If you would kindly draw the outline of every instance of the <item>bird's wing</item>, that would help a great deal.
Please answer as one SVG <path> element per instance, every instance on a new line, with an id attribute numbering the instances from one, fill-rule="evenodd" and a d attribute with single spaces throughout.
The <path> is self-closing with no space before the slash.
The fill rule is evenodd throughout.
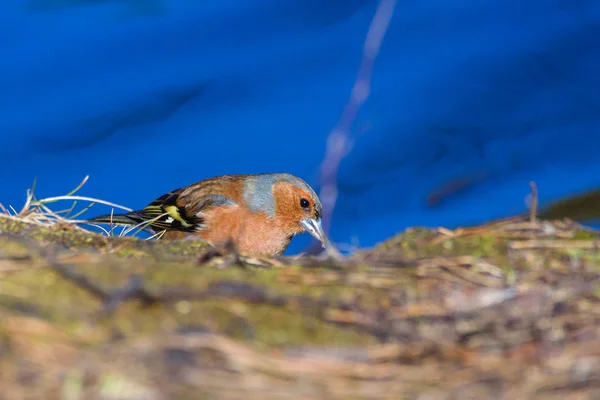
<path id="1" fill-rule="evenodd" d="M 136 212 L 140 218 L 147 221 L 155 220 L 148 224 L 156 231 L 171 230 L 189 232 L 195 232 L 202 229 L 205 221 L 203 213 L 214 207 L 230 205 L 237 205 L 234 201 L 224 195 L 216 193 L 210 193 L 197 187 L 190 187 L 175 190 L 160 197 L 149 204 L 141 210 Z"/>

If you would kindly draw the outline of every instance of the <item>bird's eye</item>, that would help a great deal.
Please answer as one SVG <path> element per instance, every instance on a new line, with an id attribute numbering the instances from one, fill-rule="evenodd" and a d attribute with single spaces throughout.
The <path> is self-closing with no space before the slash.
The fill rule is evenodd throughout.
<path id="1" fill-rule="evenodd" d="M 304 198 L 301 198 L 300 200 L 300 204 L 301 208 L 305 209 L 309 209 L 310 208 L 310 204 L 308 200 Z"/>

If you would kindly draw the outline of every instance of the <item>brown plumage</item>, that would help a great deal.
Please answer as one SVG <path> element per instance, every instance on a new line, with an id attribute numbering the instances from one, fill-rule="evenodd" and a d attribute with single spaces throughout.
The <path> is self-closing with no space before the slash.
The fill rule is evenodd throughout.
<path id="1" fill-rule="evenodd" d="M 134 225 L 145 224 L 152 233 L 162 233 L 161 238 L 178 239 L 195 236 L 217 245 L 222 244 L 230 239 L 242 253 L 278 255 L 284 252 L 294 235 L 307 231 L 325 245 L 326 240 L 321 224 L 322 207 L 318 197 L 312 188 L 305 182 L 299 178 L 289 174 L 275 174 L 229 175 L 210 178 L 170 192 L 160 197 L 142 209 L 125 214 L 99 216 L 88 221 L 95 223 L 112 223 L 118 225 Z"/>

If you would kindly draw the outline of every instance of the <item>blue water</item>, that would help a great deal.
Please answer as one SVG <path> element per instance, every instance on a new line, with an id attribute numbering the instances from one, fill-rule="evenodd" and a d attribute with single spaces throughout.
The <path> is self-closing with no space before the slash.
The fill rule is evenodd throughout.
<path id="1" fill-rule="evenodd" d="M 285 171 L 301 176 L 319 189 L 319 166 L 324 154 L 326 137 L 336 124 L 347 101 L 361 60 L 364 39 L 378 2 L 371 0 L 177 0 L 131 1 L 5 0 L 0 15 L 0 183 L 0 202 L 20 207 L 35 176 L 38 180 L 37 197 L 62 195 L 90 174 L 90 179 L 80 194 L 109 200 L 137 209 L 167 191 L 210 176 L 222 174 Z M 537 181 L 542 203 L 600 185 L 600 1 L 487 0 L 407 0 L 398 2 L 374 70 L 371 94 L 352 127 L 353 148 L 341 165 L 339 180 L 340 197 L 333 216 L 331 236 L 340 245 L 370 246 L 411 225 L 467 225 L 524 211 L 530 180 Z M 458 181 L 467 183 L 464 188 L 433 205 L 427 201 L 446 184 Z M 293 241 L 289 253 L 297 252 L 310 242 L 306 234 Z"/>

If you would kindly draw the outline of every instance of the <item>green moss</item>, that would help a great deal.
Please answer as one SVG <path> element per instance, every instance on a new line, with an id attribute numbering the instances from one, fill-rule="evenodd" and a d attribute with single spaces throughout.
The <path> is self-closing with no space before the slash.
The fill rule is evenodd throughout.
<path id="1" fill-rule="evenodd" d="M 196 255 L 210 247 L 207 243 L 200 241 L 154 241 L 142 240 L 131 237 L 110 237 L 85 231 L 77 227 L 69 226 L 62 226 L 44 227 L 15 218 L 0 215 L 0 233 L 9 234 L 14 237 L 26 238 L 29 242 L 44 244 L 50 244 L 65 249 L 75 249 L 79 250 L 90 249 L 105 253 L 113 253 L 119 256 L 137 258 L 159 258 L 188 257 Z"/>
<path id="2" fill-rule="evenodd" d="M 600 233 L 596 231 L 582 229 L 575 232 L 574 235 L 573 239 L 578 240 L 592 240 L 596 239 L 596 240 L 600 238 Z"/>
<path id="3" fill-rule="evenodd" d="M 70 227 L 45 228 L 14 218 L 0 217 L 0 349 L 7 378 L 0 377 L 0 386 L 17 383 L 23 360 L 33 360 L 46 371 L 58 371 L 51 388 L 64 396 L 92 398 L 100 393 L 111 397 L 115 392 L 161 393 L 157 398 L 220 398 L 214 388 L 244 387 L 239 381 L 313 396 L 341 390 L 345 399 L 359 396 L 364 380 L 375 387 L 404 379 L 401 386 L 379 386 L 392 398 L 410 398 L 428 387 L 452 388 L 456 382 L 449 378 L 454 371 L 476 374 L 496 368 L 493 362 L 478 364 L 477 351 L 491 355 L 495 346 L 512 350 L 533 335 L 526 328 L 537 326 L 541 309 L 520 315 L 520 305 L 494 309 L 480 306 L 478 294 L 492 288 L 492 297 L 509 289 L 533 297 L 571 283 L 576 273 L 586 274 L 584 279 L 599 279 L 600 257 L 592 245 L 598 236 L 560 221 L 537 224 L 505 221 L 471 230 L 453 231 L 419 228 L 410 229 L 348 260 L 268 259 L 260 269 L 248 263 L 249 258 L 228 253 L 200 262 L 209 245 L 200 241 L 147 241 L 134 238 L 106 237 Z M 566 304 L 546 304 L 564 296 L 559 293 L 544 299 L 544 307 L 559 310 L 568 306 L 568 318 L 553 320 L 552 334 L 581 329 L 590 321 L 590 292 Z M 143 293 L 168 299 L 149 305 L 138 300 L 115 301 L 111 310 L 81 282 L 90 282 L 109 294 L 122 294 L 134 275 L 139 278 Z M 324 359 L 285 356 L 289 348 L 323 349 Z M 505 367 L 525 368 L 526 363 L 508 362 L 502 358 L 496 371 L 499 377 Z M 80 278 L 79 283 L 64 277 L 55 267 L 56 261 Z M 349 359 L 325 354 L 332 349 L 349 352 Z M 371 347 L 385 339 L 399 348 Z M 461 314 L 455 310 L 472 306 L 475 310 Z M 366 356 L 383 356 L 387 361 L 374 361 Z M 511 376 L 526 376 L 522 371 L 510 371 Z M 21 390 L 43 384 L 22 384 Z M 468 353 L 468 363 L 461 362 L 463 352 Z M 598 297 L 598 287 L 591 287 L 592 295 Z"/>

